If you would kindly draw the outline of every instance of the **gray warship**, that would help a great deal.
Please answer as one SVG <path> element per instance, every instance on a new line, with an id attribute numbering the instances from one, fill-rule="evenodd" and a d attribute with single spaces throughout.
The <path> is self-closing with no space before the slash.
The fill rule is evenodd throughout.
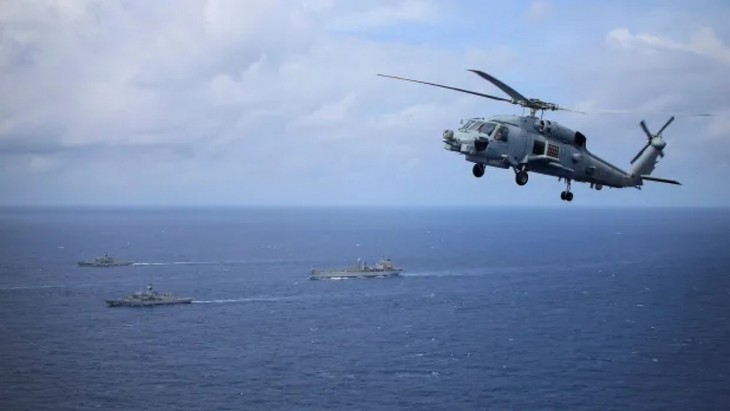
<path id="1" fill-rule="evenodd" d="M 124 266 L 128 266 L 134 264 L 132 261 L 118 260 L 111 257 L 105 252 L 104 256 L 96 257 L 90 260 L 83 261 L 79 261 L 78 265 L 82 267 L 105 267 Z"/>
<path id="2" fill-rule="evenodd" d="M 125 298 L 110 300 L 105 300 L 109 307 L 146 307 L 162 305 L 189 304 L 192 303 L 193 299 L 188 297 L 178 297 L 170 293 L 159 293 L 153 290 L 152 285 L 148 283 L 147 290 L 142 292 L 140 291 L 130 294 Z"/>
<path id="3" fill-rule="evenodd" d="M 357 267 L 353 267 L 340 269 L 323 269 L 319 270 L 312 268 L 309 278 L 313 280 L 330 279 L 372 278 L 386 278 L 398 276 L 402 270 L 401 268 L 395 268 L 389 258 L 379 260 L 373 267 L 367 265 L 366 261 L 361 261 Z"/>

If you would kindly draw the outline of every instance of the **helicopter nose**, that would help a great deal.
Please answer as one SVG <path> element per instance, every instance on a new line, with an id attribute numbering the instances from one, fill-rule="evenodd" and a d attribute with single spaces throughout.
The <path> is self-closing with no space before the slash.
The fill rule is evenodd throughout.
<path id="1" fill-rule="evenodd" d="M 444 143 L 444 149 L 450 151 L 460 151 L 461 147 L 461 143 L 458 138 L 454 137 L 454 130 L 445 130 L 442 136 L 442 140 Z"/>

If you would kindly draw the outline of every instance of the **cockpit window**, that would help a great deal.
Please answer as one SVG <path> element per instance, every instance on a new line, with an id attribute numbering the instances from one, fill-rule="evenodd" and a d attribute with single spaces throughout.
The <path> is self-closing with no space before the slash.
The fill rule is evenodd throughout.
<path id="1" fill-rule="evenodd" d="M 484 123 L 479 121 L 477 121 L 470 125 L 469 130 L 472 131 L 478 130 Z"/>
<path id="2" fill-rule="evenodd" d="M 476 121 L 474 120 L 469 120 L 459 128 L 461 129 L 459 130 L 465 131 Z"/>
<path id="3" fill-rule="evenodd" d="M 494 130 L 497 124 L 493 123 L 484 123 L 480 125 L 480 127 L 479 132 L 487 135 L 491 135 Z"/>

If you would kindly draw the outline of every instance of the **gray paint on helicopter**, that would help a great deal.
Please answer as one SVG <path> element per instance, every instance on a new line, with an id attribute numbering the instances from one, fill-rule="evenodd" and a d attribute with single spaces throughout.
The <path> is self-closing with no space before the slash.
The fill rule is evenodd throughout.
<path id="1" fill-rule="evenodd" d="M 528 116 L 498 115 L 486 118 L 472 118 L 462 122 L 462 126 L 455 130 L 445 130 L 442 137 L 444 149 L 464 155 L 467 161 L 474 163 L 472 172 L 475 177 L 482 177 L 487 166 L 506 169 L 511 168 L 515 171 L 515 180 L 518 185 L 526 185 L 529 171 L 557 177 L 566 182 L 566 188 L 561 194 L 561 200 L 573 201 L 571 186 L 572 181 L 588 183 L 590 187 L 599 190 L 604 186 L 616 188 L 632 187 L 640 189 L 645 181 L 651 181 L 679 185 L 677 181 L 651 176 L 659 156 L 663 157 L 666 143 L 662 138 L 662 133 L 674 119 L 673 115 L 655 135 L 651 133 L 642 119 L 640 126 L 647 136 L 647 142 L 631 162 L 631 167 L 627 172 L 587 150 L 587 138 L 580 132 L 543 118 L 545 111 L 565 111 L 580 112 L 534 98 L 529 99 L 494 77 L 484 72 L 472 69 L 471 71 L 501 89 L 510 99 L 434 83 L 383 74 L 378 76 L 433 86 L 518 105 L 531 110 Z"/>

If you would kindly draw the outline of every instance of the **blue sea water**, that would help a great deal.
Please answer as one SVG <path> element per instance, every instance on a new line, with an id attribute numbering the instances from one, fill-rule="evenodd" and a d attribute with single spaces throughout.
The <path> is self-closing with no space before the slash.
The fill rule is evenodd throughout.
<path id="1" fill-rule="evenodd" d="M 315 410 L 646 409 L 715 410 L 730 408 L 730 209 L 612 209 L 561 207 L 557 208 L 327 209 L 236 209 L 183 210 L 5 209 L 0 212 L 0 410 L 180 410 Z M 373 261 L 384 255 L 406 270 L 400 278 L 371 280 L 311 281 L 306 278 L 311 267 L 350 266 L 361 257 Z M 195 298 L 194 304 L 140 309 L 106 307 L 104 301 L 141 289 L 150 281 L 159 290 Z M 100 269 L 78 267 L 75 262 L 105 253 L 138 262 L 135 266 Z"/>

